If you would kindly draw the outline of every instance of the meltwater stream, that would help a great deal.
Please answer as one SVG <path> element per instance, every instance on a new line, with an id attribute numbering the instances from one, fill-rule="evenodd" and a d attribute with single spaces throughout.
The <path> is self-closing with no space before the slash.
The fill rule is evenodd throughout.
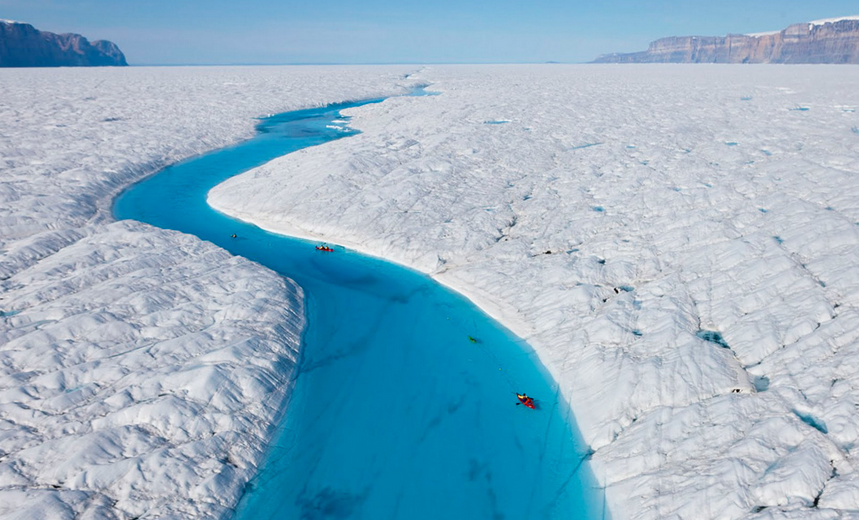
<path id="1" fill-rule="evenodd" d="M 350 135 L 339 110 L 382 100 L 375 100 L 286 113 L 261 120 L 255 139 L 174 165 L 126 190 L 115 202 L 114 213 L 118 219 L 130 218 L 195 235 L 266 266 L 297 281 L 306 291 L 308 322 L 293 391 L 264 462 L 236 510 L 238 519 L 493 519 L 604 518 L 602 496 L 585 460 L 586 451 L 567 406 L 531 349 L 464 298 L 417 272 L 339 248 L 333 253 L 319 252 L 309 242 L 276 235 L 217 213 L 206 204 L 206 193 L 223 180 L 287 153 Z M 517 390 L 537 398 L 537 411 L 517 405 Z"/>

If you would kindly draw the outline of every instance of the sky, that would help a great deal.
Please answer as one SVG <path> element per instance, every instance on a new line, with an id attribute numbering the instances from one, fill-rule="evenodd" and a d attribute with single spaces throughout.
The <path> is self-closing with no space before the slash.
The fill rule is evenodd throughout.
<path id="1" fill-rule="evenodd" d="M 424 2 L 397 0 L 0 0 L 0 18 L 27 22 L 44 31 L 81 33 L 91 40 L 108 39 L 120 46 L 131 65 L 339 63 L 497 63 L 586 62 L 604 53 L 644 50 L 649 42 L 662 36 L 719 35 L 779 30 L 792 23 L 859 14 L 859 3 L 855 0 L 733 0 L 702 1 L 678 0 L 435 0 Z"/>

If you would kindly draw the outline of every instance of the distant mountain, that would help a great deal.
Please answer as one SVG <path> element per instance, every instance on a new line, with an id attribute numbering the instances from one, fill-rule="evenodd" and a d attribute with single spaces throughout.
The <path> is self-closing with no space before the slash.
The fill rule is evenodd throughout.
<path id="1" fill-rule="evenodd" d="M 651 43 L 647 51 L 623 54 L 609 54 L 600 56 L 593 63 L 812 63 L 859 64 L 859 16 L 853 16 L 791 25 L 782 31 L 743 35 L 730 35 L 722 37 L 696 36 L 662 38 Z"/>
<path id="2" fill-rule="evenodd" d="M 31 25 L 24 23 L 0 20 L 0 67 L 47 67 L 70 66 L 127 66 L 125 56 L 114 43 L 103 40 L 91 42 L 79 34 L 57 34 L 37 30 Z"/>

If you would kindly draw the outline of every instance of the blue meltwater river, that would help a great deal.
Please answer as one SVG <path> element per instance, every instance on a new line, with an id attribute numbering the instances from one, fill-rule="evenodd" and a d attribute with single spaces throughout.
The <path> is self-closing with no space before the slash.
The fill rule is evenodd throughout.
<path id="1" fill-rule="evenodd" d="M 588 448 L 581 442 L 569 408 L 530 347 L 458 294 L 415 271 L 339 248 L 333 253 L 316 251 L 313 243 L 273 234 L 215 212 L 206 203 L 207 192 L 221 181 L 285 154 L 353 134 L 338 111 L 377 100 L 285 113 L 261 120 L 255 139 L 174 165 L 126 190 L 115 202 L 114 215 L 192 234 L 296 280 L 305 290 L 308 325 L 303 337 L 302 355 L 284 417 L 274 434 L 268 454 L 237 509 L 238 519 L 362 519 L 373 520 L 582 519 L 604 518 L 603 496 L 585 461 Z M 538 410 L 517 406 L 517 390 L 537 399 Z"/>

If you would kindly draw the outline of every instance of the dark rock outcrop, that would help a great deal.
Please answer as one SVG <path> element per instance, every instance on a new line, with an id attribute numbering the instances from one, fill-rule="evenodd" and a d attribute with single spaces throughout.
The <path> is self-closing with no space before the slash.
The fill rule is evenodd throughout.
<path id="1" fill-rule="evenodd" d="M 0 67 L 46 67 L 69 66 L 127 66 L 125 56 L 114 43 L 102 40 L 90 43 L 86 38 L 77 34 L 56 34 L 37 30 L 32 25 L 16 22 L 0 21 Z"/>
<path id="2" fill-rule="evenodd" d="M 600 56 L 593 63 L 810 63 L 859 64 L 859 18 L 852 17 L 838 20 L 794 24 L 779 32 L 757 35 L 730 35 L 722 37 L 670 37 L 657 40 L 651 43 L 647 51 L 624 54 L 611 54 Z"/>

